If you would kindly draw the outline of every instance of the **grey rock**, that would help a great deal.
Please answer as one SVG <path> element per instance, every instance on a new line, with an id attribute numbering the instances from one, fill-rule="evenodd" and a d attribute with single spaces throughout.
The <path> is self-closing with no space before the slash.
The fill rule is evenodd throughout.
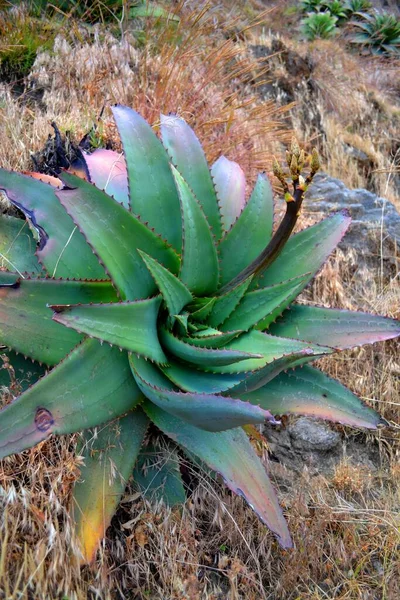
<path id="1" fill-rule="evenodd" d="M 385 572 L 384 566 L 383 566 L 382 562 L 376 559 L 372 559 L 371 563 L 373 568 L 375 571 L 379 576 L 383 576 Z"/>
<path id="2" fill-rule="evenodd" d="M 371 163 L 371 158 L 364 152 L 353 146 L 347 144 L 343 144 L 343 148 L 345 153 L 348 155 L 353 158 L 363 166 L 368 167 L 372 166 Z"/>
<path id="3" fill-rule="evenodd" d="M 327 424 L 307 417 L 302 417 L 289 420 L 288 426 L 277 427 L 267 424 L 264 429 L 264 434 L 268 441 L 270 449 L 275 459 L 288 468 L 300 474 L 306 465 L 311 474 L 316 474 L 320 472 L 333 472 L 335 466 L 340 459 L 341 451 L 341 436 Z"/>
<path id="4" fill-rule="evenodd" d="M 302 417 L 288 426 L 288 431 L 292 444 L 293 448 L 302 451 L 321 451 L 325 452 L 333 450 L 340 444 L 341 438 L 338 432 L 332 430 L 327 424 L 310 419 L 306 417 Z"/>
<path id="5" fill-rule="evenodd" d="M 292 472 L 301 473 L 306 466 L 311 476 L 322 473 L 331 475 L 344 458 L 352 465 L 367 469 L 372 473 L 381 467 L 381 456 L 376 444 L 366 444 L 355 439 L 346 439 L 336 430 L 330 424 L 307 417 L 291 417 L 286 425 L 277 426 L 269 424 L 264 425 L 263 432 L 268 442 L 272 457 Z"/>
<path id="6" fill-rule="evenodd" d="M 347 210 L 353 220 L 351 225 L 341 245 L 344 249 L 350 245 L 363 254 L 376 251 L 376 240 L 382 238 L 383 243 L 390 242 L 400 244 L 400 215 L 392 203 L 364 189 L 358 189 L 350 190 L 339 180 L 322 173 L 315 175 L 313 183 L 308 190 L 305 198 L 304 205 L 307 211 L 329 213 L 340 210 Z"/>

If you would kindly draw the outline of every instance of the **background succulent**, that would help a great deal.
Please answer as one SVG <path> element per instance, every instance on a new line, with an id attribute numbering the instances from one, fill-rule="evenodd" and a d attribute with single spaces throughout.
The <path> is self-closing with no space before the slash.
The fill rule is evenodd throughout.
<path id="1" fill-rule="evenodd" d="M 372 14 L 366 14 L 362 15 L 362 20 L 352 22 L 352 24 L 359 32 L 351 37 L 351 42 L 355 44 L 359 44 L 366 48 L 372 53 L 376 55 L 400 55 L 400 20 L 393 15 L 388 13 L 374 13 Z"/>
<path id="2" fill-rule="evenodd" d="M 317 12 L 322 9 L 324 4 L 324 0 L 301 0 L 300 5 L 301 9 L 305 12 Z"/>
<path id="3" fill-rule="evenodd" d="M 18 374 L 26 391 L 0 412 L 0 457 L 22 451 L 55 434 L 66 434 L 102 425 L 98 431 L 84 433 L 80 451 L 85 461 L 74 493 L 76 525 L 85 560 L 92 559 L 145 443 L 150 421 L 187 453 L 221 475 L 230 489 L 243 496 L 286 548 L 292 541 L 271 483 L 242 426 L 274 420 L 274 415 L 293 413 L 310 415 L 373 429 L 383 420 L 346 388 L 306 363 L 337 350 L 395 337 L 400 333 L 398 321 L 370 315 L 294 304 L 287 310 L 318 270 L 345 233 L 351 218 L 339 212 L 291 237 L 305 192 L 320 164 L 315 151 L 310 158 L 310 174 L 305 180 L 300 174 L 307 160 L 295 141 L 287 155 L 288 172 L 276 162 L 273 168 L 285 191 L 286 213 L 274 234 L 272 191 L 266 175 L 260 175 L 247 202 L 245 177 L 239 165 L 221 156 L 209 171 L 199 140 L 183 119 L 173 116 L 161 117 L 161 142 L 151 128 L 133 109 L 115 105 L 113 111 L 126 156 L 102 149 L 82 156 L 60 179 L 38 174 L 22 174 L 0 170 L 0 187 L 12 203 L 26 215 L 26 222 L 5 215 L 0 219 L 0 250 L 4 266 L 0 274 L 0 340 L 4 348 L 3 362 Z M 145 471 L 136 469 L 136 478 L 145 477 L 149 470 L 162 481 L 166 501 L 173 504 L 184 499 L 184 489 L 176 463 L 157 467 L 147 463 L 154 450 L 152 446 L 144 449 Z M 38 380 L 29 388 L 26 379 Z"/>
<path id="4" fill-rule="evenodd" d="M 338 21 L 342 21 L 346 19 L 347 15 L 344 2 L 341 0 L 325 0 L 322 6 L 324 11 L 338 18 Z"/>
<path id="5" fill-rule="evenodd" d="M 345 3 L 345 9 L 348 16 L 354 18 L 355 15 L 358 16 L 363 13 L 368 12 L 372 7 L 372 3 L 368 0 L 347 0 Z"/>
<path id="6" fill-rule="evenodd" d="M 332 15 L 328 12 L 320 12 L 316 13 L 311 13 L 301 21 L 301 31 L 303 35 L 307 40 L 311 41 L 319 38 L 324 39 L 328 39 L 335 36 L 338 30 L 337 26 L 338 18 Z"/>

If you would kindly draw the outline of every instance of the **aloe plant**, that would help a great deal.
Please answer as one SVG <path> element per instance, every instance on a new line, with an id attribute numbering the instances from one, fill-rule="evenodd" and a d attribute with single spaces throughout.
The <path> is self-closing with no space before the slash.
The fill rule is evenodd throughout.
<path id="1" fill-rule="evenodd" d="M 323 3 L 323 11 L 328 13 L 333 16 L 338 18 L 339 22 L 345 20 L 347 16 L 345 6 L 342 0 L 325 0 Z"/>
<path id="2" fill-rule="evenodd" d="M 363 16 L 363 13 L 367 13 L 372 7 L 372 3 L 368 0 L 346 0 L 345 5 L 345 10 L 348 16 L 348 17 Z"/>
<path id="3" fill-rule="evenodd" d="M 318 12 L 323 9 L 324 4 L 324 0 L 301 0 L 300 5 L 300 7 L 302 11 L 307 13 L 312 12 Z"/>
<path id="4" fill-rule="evenodd" d="M 361 20 L 352 22 L 353 27 L 359 32 L 349 38 L 351 42 L 362 46 L 369 50 L 373 55 L 400 56 L 400 20 L 393 15 L 388 13 L 378 13 L 370 14 L 364 13 Z"/>
<path id="5" fill-rule="evenodd" d="M 383 422 L 379 415 L 340 384 L 307 363 L 336 351 L 399 336 L 400 322 L 382 317 L 293 303 L 343 237 L 350 223 L 349 215 L 339 212 L 292 236 L 306 189 L 320 165 L 316 151 L 311 154 L 308 177 L 299 174 L 308 161 L 295 141 L 288 153 L 288 173 L 275 160 L 274 171 L 285 191 L 286 214 L 273 234 L 273 196 L 267 176 L 260 174 L 246 202 L 244 174 L 239 165 L 221 156 L 209 170 L 200 142 L 184 120 L 175 116 L 161 117 L 161 141 L 147 122 L 130 108 L 115 105 L 113 112 L 123 145 L 124 156 L 102 149 L 83 155 L 73 169 L 58 178 L 0 170 L 0 188 L 24 214 L 27 222 L 5 215 L 0 218 L 0 337 L 6 365 L 11 365 L 22 380 L 30 373 L 32 384 L 0 412 L 0 457 L 20 452 L 55 434 L 60 435 L 85 430 L 81 447 L 84 463 L 74 494 L 74 517 L 84 560 L 92 560 L 144 445 L 135 473 L 138 481 L 156 477 L 171 505 L 184 500 L 185 494 L 176 459 L 160 466 L 148 456 L 154 454 L 154 445 L 146 448 L 148 426 L 152 422 L 185 453 L 221 475 L 230 490 L 243 496 L 286 549 L 293 543 L 269 478 L 247 435 L 252 426 L 285 414 L 302 414 L 372 429 Z"/>
<path id="6" fill-rule="evenodd" d="M 337 17 L 332 15 L 328 12 L 319 12 L 317 13 L 311 13 L 301 21 L 301 31 L 306 40 L 312 41 L 316 39 L 328 39 L 336 35 L 338 31 L 337 25 L 338 19 Z"/>

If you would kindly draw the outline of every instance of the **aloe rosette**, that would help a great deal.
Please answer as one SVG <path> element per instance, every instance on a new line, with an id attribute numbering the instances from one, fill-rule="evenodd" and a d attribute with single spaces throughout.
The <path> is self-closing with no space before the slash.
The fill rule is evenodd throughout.
<path id="1" fill-rule="evenodd" d="M 248 427 L 290 413 L 309 415 L 359 427 L 375 428 L 381 421 L 380 416 L 339 383 L 308 364 L 336 350 L 396 337 L 400 332 L 398 321 L 368 314 L 292 304 L 343 237 L 351 218 L 339 212 L 292 236 L 306 188 L 318 167 L 318 155 L 312 154 L 310 175 L 305 181 L 300 174 L 306 158 L 295 143 L 288 154 L 289 175 L 294 187 L 290 192 L 284 171 L 275 163 L 274 171 L 285 188 L 286 213 L 274 234 L 272 189 L 264 173 L 259 176 L 247 201 L 244 175 L 239 165 L 222 156 L 209 170 L 200 142 L 184 120 L 173 115 L 161 118 L 161 140 L 141 116 L 129 108 L 115 105 L 113 112 L 124 149 L 124 156 L 106 149 L 84 154 L 74 168 L 57 178 L 0 170 L 0 188 L 27 219 L 1 216 L 0 335 L 4 365 L 13 367 L 24 391 L 0 412 L 0 457 L 20 452 L 51 436 L 86 430 L 80 452 L 85 460 L 74 493 L 74 516 L 84 558 L 91 561 L 118 504 L 126 482 L 137 464 L 134 477 L 149 485 L 155 479 L 172 505 L 185 499 L 175 447 L 219 473 L 232 491 L 243 496 L 284 547 L 291 547 L 290 534 L 264 466 L 248 439 Z M 172 442 L 169 457 L 159 468 L 147 455 L 148 426 L 152 421 Z M 0 370 L 3 384 L 10 369 Z"/>

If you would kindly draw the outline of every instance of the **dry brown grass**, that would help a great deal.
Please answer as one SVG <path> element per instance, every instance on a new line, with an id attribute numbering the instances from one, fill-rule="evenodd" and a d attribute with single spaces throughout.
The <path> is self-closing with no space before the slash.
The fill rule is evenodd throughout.
<path id="1" fill-rule="evenodd" d="M 244 502 L 201 473 L 195 473 L 199 484 L 180 512 L 148 504 L 128 490 L 93 566 L 79 568 L 68 510 L 72 484 L 76 476 L 75 436 L 49 440 L 18 456 L 9 457 L 0 463 L 0 600 L 111 599 L 314 600 L 396 600 L 400 595 L 400 468 L 400 392 L 398 344 L 391 342 L 344 353 L 321 363 L 324 369 L 339 379 L 375 407 L 393 424 L 389 429 L 368 433 L 340 428 L 346 440 L 357 439 L 379 448 L 382 466 L 371 473 L 344 458 L 331 475 L 310 476 L 306 469 L 300 476 L 279 463 L 265 461 L 277 488 L 295 543 L 294 551 L 282 551 Z M 47 135 L 51 119 L 80 137 L 93 125 L 104 102 L 120 101 L 134 106 L 156 123 L 159 111 L 176 110 L 191 121 L 206 144 L 210 160 L 222 150 L 245 165 L 250 175 L 255 166 L 268 167 L 271 153 L 276 151 L 270 139 L 284 140 L 286 135 L 273 104 L 262 105 L 258 100 L 243 100 L 252 96 L 247 85 L 241 92 L 240 76 L 248 81 L 242 45 L 224 44 L 210 21 L 203 32 L 211 43 L 206 49 L 200 36 L 187 35 L 189 48 L 180 54 L 152 39 L 160 53 L 135 48 L 127 33 L 123 43 L 99 30 L 97 41 L 89 45 L 84 38 L 71 41 L 59 38 L 54 55 L 38 57 L 33 77 L 46 88 L 43 100 L 47 107 L 45 112 L 12 97 L 6 87 L 1 90 L 0 127 L 2 142 L 1 165 L 18 170 L 28 167 L 29 151 L 38 151 Z M 360 309 L 399 317 L 400 295 L 399 278 L 386 271 L 379 273 L 359 268 L 359 256 L 338 251 L 302 297 L 306 302 Z M 102 123 L 101 136 L 114 139 L 109 118 Z M 317 216 L 304 214 L 301 225 L 309 224 Z M 218 77 L 207 71 L 214 58 Z M 229 82 L 229 69 L 243 70 Z M 342 166 L 341 177 L 350 177 L 350 167 Z M 371 141 L 371 152 L 380 151 Z M 328 170 L 336 163 L 332 157 Z"/>
<path id="2" fill-rule="evenodd" d="M 248 174 L 254 176 L 257 171 L 270 169 L 272 154 L 281 154 L 282 144 L 290 139 L 291 133 L 284 121 L 287 108 L 278 108 L 274 102 L 262 102 L 256 93 L 245 84 L 255 72 L 261 77 L 265 66 L 248 57 L 241 44 L 236 44 L 231 37 L 236 30 L 236 21 L 226 20 L 224 27 L 217 24 L 212 3 L 202 2 L 189 12 L 182 7 L 180 24 L 162 25 L 151 23 L 140 33 L 145 38 L 138 47 L 134 31 L 126 31 L 120 40 L 99 25 L 89 32 L 82 26 L 76 26 L 56 38 L 53 50 L 39 54 L 30 74 L 31 92 L 43 94 L 42 102 L 47 109 L 43 111 L 12 98 L 6 88 L 0 89 L 1 109 L 0 129 L 3 138 L 9 141 L 2 155 L 2 166 L 10 168 L 27 168 L 30 152 L 38 150 L 50 130 L 50 122 L 55 121 L 62 130 L 71 130 L 78 140 L 96 123 L 103 107 L 117 102 L 133 107 L 157 128 L 160 113 L 176 112 L 185 118 L 195 129 L 200 138 L 205 141 L 205 150 L 209 161 L 213 162 L 222 152 L 232 159 L 239 161 Z M 111 118 L 108 112 L 99 125 L 99 136 L 117 142 Z"/>
<path id="3" fill-rule="evenodd" d="M 399 142 L 400 118 L 399 94 L 400 90 L 400 62 L 395 60 L 388 61 L 359 56 L 346 50 L 344 38 L 300 43 L 293 27 L 286 28 L 281 25 L 288 20 L 283 3 L 277 3 L 278 8 L 267 17 L 267 27 L 263 30 L 256 30 L 250 33 L 250 42 L 269 47 L 276 34 L 275 22 L 279 24 L 279 37 L 288 49 L 306 59 L 312 67 L 310 76 L 289 74 L 284 61 L 279 53 L 269 61 L 270 68 L 269 73 L 271 80 L 283 79 L 287 81 L 293 92 L 295 105 L 291 110 L 291 123 L 298 136 L 307 145 L 317 145 L 324 161 L 324 168 L 330 175 L 341 178 L 348 187 L 366 188 L 388 199 L 400 207 L 398 189 L 394 183 L 394 175 L 399 172 L 400 158 Z M 355 155 L 360 152 L 365 155 L 360 159 Z"/>

